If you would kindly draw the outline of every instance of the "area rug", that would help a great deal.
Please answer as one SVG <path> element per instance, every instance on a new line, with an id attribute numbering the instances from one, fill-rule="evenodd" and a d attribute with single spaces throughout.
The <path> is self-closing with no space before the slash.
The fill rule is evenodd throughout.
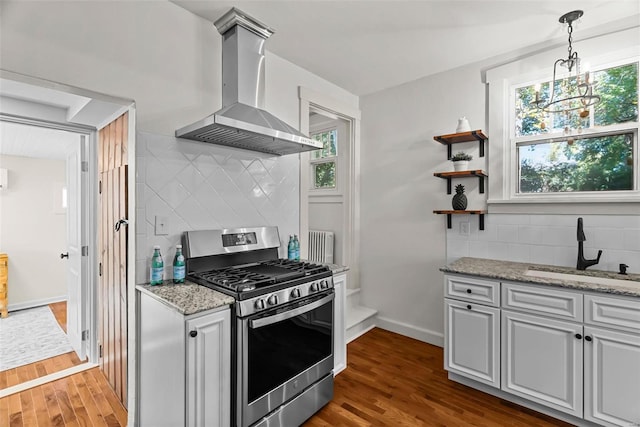
<path id="1" fill-rule="evenodd" d="M 74 351 L 65 333 L 56 320 L 48 305 L 29 309 L 11 312 L 7 318 L 0 319 L 0 371 L 11 369 L 49 358 L 72 351 Z"/>

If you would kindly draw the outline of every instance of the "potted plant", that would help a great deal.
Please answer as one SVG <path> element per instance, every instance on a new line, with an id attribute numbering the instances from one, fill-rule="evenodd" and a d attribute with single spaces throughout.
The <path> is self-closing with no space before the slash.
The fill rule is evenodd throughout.
<path id="1" fill-rule="evenodd" d="M 457 153 L 451 157 L 451 161 L 453 162 L 454 170 L 459 171 L 467 170 L 469 162 L 474 157 L 462 151 Z"/>

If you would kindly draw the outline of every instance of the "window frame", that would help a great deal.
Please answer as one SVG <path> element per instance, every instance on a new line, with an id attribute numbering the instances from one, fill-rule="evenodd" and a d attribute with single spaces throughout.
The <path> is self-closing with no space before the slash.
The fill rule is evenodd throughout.
<path id="1" fill-rule="evenodd" d="M 640 116 L 637 122 L 629 122 L 592 128 L 583 129 L 581 133 L 571 135 L 580 138 L 603 136 L 614 134 L 633 133 L 633 190 L 573 192 L 541 193 L 519 193 L 519 173 L 518 144 L 530 144 L 535 141 L 562 140 L 567 138 L 561 130 L 542 134 L 519 136 L 515 136 L 516 110 L 516 92 L 518 88 L 551 81 L 551 76 L 540 71 L 532 74 L 514 76 L 505 80 L 504 106 L 505 110 L 503 168 L 504 176 L 506 180 L 502 200 L 490 199 L 487 203 L 590 203 L 635 202 L 640 201 L 640 151 L 639 142 Z M 637 63 L 640 71 L 640 56 L 636 55 L 629 56 L 619 56 L 615 59 L 610 57 L 597 63 L 590 71 L 594 72 L 631 63 Z M 640 98 L 640 77 L 637 90 Z M 589 121 L 594 120 L 592 113 Z"/>
<path id="2" fill-rule="evenodd" d="M 322 193 L 327 194 L 335 194 L 339 192 L 339 160 L 340 142 L 338 139 L 338 134 L 339 134 L 337 126 L 328 126 L 328 127 L 316 129 L 310 136 L 312 139 L 314 135 L 326 133 L 335 132 L 336 136 L 336 154 L 331 156 L 314 158 L 313 153 L 315 151 L 310 151 L 309 158 L 310 187 L 309 189 L 311 193 L 316 194 Z M 324 163 L 334 163 L 335 177 L 335 185 L 331 187 L 316 187 L 315 166 Z"/>

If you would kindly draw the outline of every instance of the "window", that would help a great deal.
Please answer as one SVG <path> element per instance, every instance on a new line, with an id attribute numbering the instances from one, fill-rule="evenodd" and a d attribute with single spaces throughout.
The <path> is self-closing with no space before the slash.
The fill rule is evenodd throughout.
<path id="1" fill-rule="evenodd" d="M 544 193 L 548 195 L 575 193 L 608 194 L 624 191 L 638 191 L 634 168 L 638 166 L 638 61 L 602 68 L 589 74 L 595 84 L 595 93 L 601 97 L 601 101 L 587 110 L 579 110 L 569 113 L 545 113 L 535 107 L 536 83 L 540 84 L 539 92 L 543 101 L 549 97 L 550 81 L 530 82 L 526 84 L 512 87 L 512 118 L 511 142 L 515 149 L 513 160 L 515 164 L 515 196 L 528 196 Z M 557 80 L 554 90 L 557 94 L 568 80 Z"/>
<path id="2" fill-rule="evenodd" d="M 332 129 L 311 135 L 311 138 L 322 142 L 324 148 L 311 152 L 311 158 L 312 181 L 314 189 L 336 189 L 337 147 L 337 129 Z"/>

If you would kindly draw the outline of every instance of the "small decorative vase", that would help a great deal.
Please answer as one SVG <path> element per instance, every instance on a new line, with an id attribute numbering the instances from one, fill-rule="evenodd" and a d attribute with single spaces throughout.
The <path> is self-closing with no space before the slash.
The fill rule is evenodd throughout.
<path id="1" fill-rule="evenodd" d="M 452 206 L 454 210 L 465 210 L 467 206 L 467 198 L 464 192 L 464 186 L 460 184 L 455 187 L 456 194 L 452 197 Z"/>
<path id="2" fill-rule="evenodd" d="M 464 171 L 468 169 L 469 161 L 462 160 L 460 161 L 455 161 L 451 163 L 453 163 L 454 171 Z"/>
<path id="3" fill-rule="evenodd" d="M 467 132 L 471 131 L 471 128 L 469 123 L 466 117 L 462 117 L 458 119 L 458 124 L 456 129 L 456 133 Z"/>

